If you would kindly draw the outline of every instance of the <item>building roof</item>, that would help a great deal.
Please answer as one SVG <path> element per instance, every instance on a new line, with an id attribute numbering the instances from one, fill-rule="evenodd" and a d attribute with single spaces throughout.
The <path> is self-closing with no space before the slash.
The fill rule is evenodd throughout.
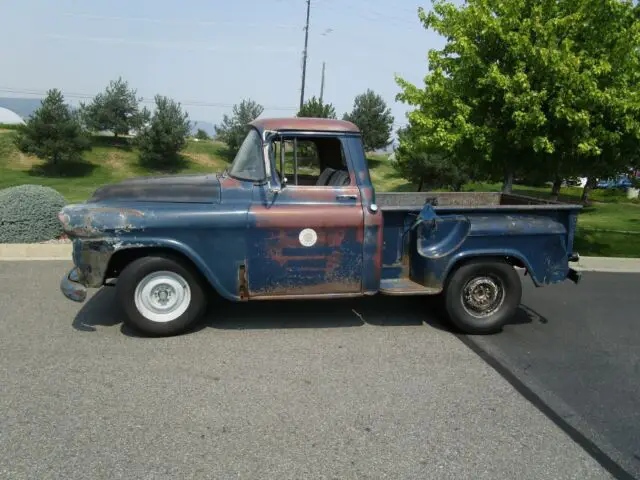
<path id="1" fill-rule="evenodd" d="M 12 124 L 10 125 L 19 124 L 25 124 L 24 120 L 16 113 L 4 107 L 0 107 L 0 124 Z"/>
<path id="2" fill-rule="evenodd" d="M 320 118 L 304 118 L 294 117 L 292 118 L 271 118 L 257 119 L 249 124 L 261 131 L 267 130 L 282 131 L 316 131 L 339 132 L 344 132 L 359 133 L 358 127 L 349 121 Z"/>

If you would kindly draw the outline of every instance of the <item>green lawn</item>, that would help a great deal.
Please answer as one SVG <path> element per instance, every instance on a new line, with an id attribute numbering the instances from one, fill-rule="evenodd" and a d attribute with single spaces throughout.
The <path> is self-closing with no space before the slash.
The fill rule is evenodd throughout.
<path id="1" fill-rule="evenodd" d="M 43 162 L 34 157 L 22 154 L 13 146 L 14 131 L 0 129 L 0 189 L 26 183 L 46 185 L 56 189 L 70 202 L 84 201 L 100 186 L 134 176 L 153 175 L 172 173 L 208 173 L 222 171 L 228 164 L 229 156 L 224 144 L 212 141 L 189 141 L 182 154 L 182 164 L 172 172 L 150 170 L 141 166 L 138 161 L 138 152 L 125 141 L 107 137 L 94 137 L 92 150 L 84 154 L 84 161 L 67 168 L 63 177 L 43 169 Z M 640 201 L 629 202 L 623 194 L 596 190 L 590 194 L 594 205 L 584 209 L 579 218 L 576 248 L 582 255 L 631 256 L 640 257 Z M 416 187 L 398 175 L 386 155 L 368 155 L 368 163 L 372 180 L 378 191 L 414 191 Z M 550 189 L 517 185 L 513 187 L 516 193 L 548 198 Z M 469 183 L 462 189 L 466 191 L 499 191 L 502 185 L 489 183 Z M 561 199 L 576 202 L 580 199 L 581 188 L 563 188 Z M 636 234 L 626 234 L 621 232 L 633 232 Z"/>
<path id="2" fill-rule="evenodd" d="M 51 172 L 44 171 L 42 161 L 34 157 L 22 154 L 15 148 L 12 142 L 15 132 L 8 130 L 0 130 L 0 189 L 21 184 L 39 184 L 51 187 L 57 190 L 70 202 L 84 201 L 100 186 L 134 176 L 157 175 L 172 173 L 187 173 L 214 172 L 223 170 L 227 164 L 224 145 L 216 142 L 197 142 L 190 140 L 182 155 L 182 165 L 174 172 L 156 171 L 142 167 L 138 161 L 138 153 L 135 148 L 131 148 L 125 140 L 117 140 L 111 137 L 94 137 L 92 150 L 84 153 L 84 161 L 71 165 L 65 169 L 65 177 Z"/>

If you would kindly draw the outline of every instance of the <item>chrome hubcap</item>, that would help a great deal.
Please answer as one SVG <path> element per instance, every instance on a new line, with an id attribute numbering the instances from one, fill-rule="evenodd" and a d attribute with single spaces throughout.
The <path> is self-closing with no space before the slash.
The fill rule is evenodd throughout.
<path id="1" fill-rule="evenodd" d="M 472 278 L 465 286 L 462 293 L 463 307 L 468 314 L 477 318 L 483 318 L 491 315 L 497 311 L 502 305 L 505 297 L 504 290 L 502 283 L 499 279 L 486 276 Z"/>

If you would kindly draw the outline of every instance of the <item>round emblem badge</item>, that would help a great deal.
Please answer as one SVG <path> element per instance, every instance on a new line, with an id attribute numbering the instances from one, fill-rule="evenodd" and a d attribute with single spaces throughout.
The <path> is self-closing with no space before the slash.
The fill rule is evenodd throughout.
<path id="1" fill-rule="evenodd" d="M 313 229 L 309 228 L 305 228 L 300 232 L 299 236 L 299 240 L 302 245 L 306 247 L 310 247 L 314 245 L 317 241 L 317 233 Z"/>

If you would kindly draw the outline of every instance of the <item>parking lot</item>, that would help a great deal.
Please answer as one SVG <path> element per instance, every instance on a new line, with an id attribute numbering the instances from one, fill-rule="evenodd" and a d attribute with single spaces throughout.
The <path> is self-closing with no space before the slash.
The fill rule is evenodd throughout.
<path id="1" fill-rule="evenodd" d="M 516 322 L 496 337 L 465 337 L 452 334 L 430 310 L 433 305 L 421 298 L 376 298 L 323 302 L 215 303 L 204 322 L 190 334 L 171 338 L 143 338 L 123 326 L 112 288 L 102 289 L 84 305 L 70 303 L 59 294 L 58 283 L 69 262 L 0 262 L 1 385 L 0 475 L 5 478 L 482 478 L 609 478 L 640 474 L 640 415 L 635 407 L 640 399 L 637 288 L 640 275 L 587 273 L 581 286 L 568 284 L 535 291 L 526 280 L 524 304 Z"/>

